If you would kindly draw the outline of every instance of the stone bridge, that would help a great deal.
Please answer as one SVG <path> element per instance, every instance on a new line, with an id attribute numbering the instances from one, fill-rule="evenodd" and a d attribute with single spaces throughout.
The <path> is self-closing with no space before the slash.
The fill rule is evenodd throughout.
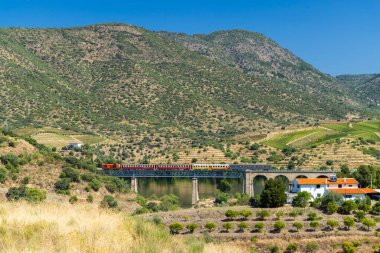
<path id="1" fill-rule="evenodd" d="M 267 179 L 274 179 L 278 177 L 283 177 L 287 179 L 289 183 L 296 178 L 322 178 L 320 177 L 326 178 L 337 174 L 333 171 L 294 171 L 284 170 L 262 171 L 253 171 L 247 170 L 245 171 L 244 184 L 244 192 L 250 196 L 254 196 L 254 191 L 253 184 L 256 177 L 263 177 Z"/>

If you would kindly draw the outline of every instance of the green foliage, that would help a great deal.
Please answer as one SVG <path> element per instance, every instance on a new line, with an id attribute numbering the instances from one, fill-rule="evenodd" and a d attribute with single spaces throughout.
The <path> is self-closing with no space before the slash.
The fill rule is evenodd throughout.
<path id="1" fill-rule="evenodd" d="M 24 185 L 23 185 L 19 187 L 11 187 L 6 194 L 7 199 L 10 201 L 15 201 L 23 199 L 28 201 L 29 202 L 36 203 L 44 201 L 46 198 L 46 192 L 37 188 L 29 188 Z"/>
<path id="2" fill-rule="evenodd" d="M 351 217 L 344 217 L 343 219 L 343 223 L 348 231 L 349 230 L 350 230 L 351 227 L 355 225 L 355 220 Z"/>
<path id="3" fill-rule="evenodd" d="M 113 196 L 109 195 L 105 195 L 103 199 L 100 204 L 102 206 L 100 207 L 107 208 L 117 208 L 118 204 L 117 200 L 115 200 Z"/>
<path id="4" fill-rule="evenodd" d="M 334 203 L 334 205 L 339 205 L 343 202 L 343 198 L 342 195 L 336 193 L 332 191 L 330 191 L 322 197 L 320 207 L 323 210 L 328 211 L 327 209 L 330 202 Z M 331 208 L 331 203 L 330 206 Z M 329 210 L 332 211 L 334 210 Z"/>
<path id="5" fill-rule="evenodd" d="M 314 230 L 320 226 L 320 223 L 317 221 L 311 221 L 310 223 L 310 227 L 314 229 Z"/>
<path id="6" fill-rule="evenodd" d="M 93 195 L 89 194 L 90 195 L 87 195 L 86 201 L 89 203 L 93 203 L 94 198 Z"/>
<path id="7" fill-rule="evenodd" d="M 178 196 L 177 196 L 173 194 L 169 194 L 167 195 L 163 195 L 160 199 L 159 210 L 164 211 L 171 211 L 175 210 L 179 208 L 179 200 Z"/>
<path id="8" fill-rule="evenodd" d="M 267 207 L 271 208 L 283 206 L 286 202 L 285 186 L 281 179 L 268 179 L 270 180 L 266 181 L 264 189 L 260 197 L 260 204 L 259 202 L 260 207 Z"/>
<path id="9" fill-rule="evenodd" d="M 209 230 L 209 232 L 211 232 L 216 228 L 216 224 L 213 222 L 206 222 L 205 227 L 205 228 Z"/>
<path id="10" fill-rule="evenodd" d="M 221 192 L 226 193 L 230 192 L 232 188 L 231 184 L 229 183 L 227 179 L 222 179 L 222 180 L 218 182 L 217 187 Z"/>
<path id="11" fill-rule="evenodd" d="M 70 195 L 69 202 L 72 204 L 74 204 L 78 202 L 78 197 L 76 195 L 72 195 L 71 197 Z"/>
<path id="12" fill-rule="evenodd" d="M 311 199 L 311 195 L 307 192 L 306 191 L 302 192 L 298 192 L 296 197 L 293 200 L 292 205 L 296 207 L 300 207 L 305 208 L 310 200 Z"/>
<path id="13" fill-rule="evenodd" d="M 263 230 L 265 226 L 266 225 L 262 222 L 258 222 L 256 223 L 255 223 L 254 227 L 257 232 L 261 233 Z"/>
<path id="14" fill-rule="evenodd" d="M 73 182 L 79 182 L 80 180 L 80 176 L 79 172 L 75 170 L 72 168 L 64 168 L 61 174 L 60 173 L 60 178 L 68 178 Z"/>
<path id="15" fill-rule="evenodd" d="M 357 208 L 357 203 L 356 205 L 355 201 L 351 200 L 346 200 L 348 201 L 344 201 L 339 209 L 339 211 L 343 214 L 350 214 L 351 212 L 356 210 Z"/>
<path id="16" fill-rule="evenodd" d="M 367 228 L 368 232 L 372 226 L 373 228 L 376 224 L 377 223 L 373 220 L 365 218 L 366 219 L 364 219 L 360 222 Z"/>
<path id="17" fill-rule="evenodd" d="M 317 243 L 313 242 L 310 242 L 306 244 L 306 253 L 311 253 L 315 252 L 319 249 L 319 245 Z"/>
<path id="18" fill-rule="evenodd" d="M 273 226 L 273 227 L 278 233 L 282 231 L 281 230 L 285 228 L 285 223 L 282 221 L 276 221 Z"/>
<path id="19" fill-rule="evenodd" d="M 315 212 L 309 212 L 307 215 L 308 219 L 307 217 L 307 220 L 312 221 L 314 221 L 318 219 L 317 213 Z"/>
<path id="20" fill-rule="evenodd" d="M 270 216 L 270 214 L 268 210 L 258 210 L 256 213 L 256 217 L 260 219 L 260 220 L 264 220 Z"/>
<path id="21" fill-rule="evenodd" d="M 240 222 L 238 225 L 239 230 L 242 231 L 243 231 L 248 228 L 248 224 L 245 222 Z"/>
<path id="22" fill-rule="evenodd" d="M 297 232 L 302 228 L 303 228 L 303 223 L 299 222 L 295 222 L 291 225 L 296 228 Z"/>
<path id="23" fill-rule="evenodd" d="M 365 212 L 363 211 L 358 210 L 360 211 L 356 211 L 354 217 L 355 215 L 355 217 L 358 221 L 362 221 L 365 217 Z"/>
<path id="24" fill-rule="evenodd" d="M 350 242 L 343 242 L 342 247 L 343 253 L 356 253 L 356 247 Z"/>
<path id="25" fill-rule="evenodd" d="M 252 213 L 253 214 L 251 210 L 241 210 L 239 213 L 241 217 L 242 215 L 243 219 L 247 220 L 251 215 L 252 217 Z"/>
<path id="26" fill-rule="evenodd" d="M 287 247 L 285 251 L 287 253 L 292 253 L 297 251 L 298 247 L 299 246 L 295 243 L 290 243 Z"/>
<path id="27" fill-rule="evenodd" d="M 216 192 L 215 203 L 218 204 L 222 204 L 227 203 L 227 202 L 230 197 L 230 195 L 226 193 L 218 191 Z"/>
<path id="28" fill-rule="evenodd" d="M 170 233 L 173 234 L 180 234 L 178 233 L 184 229 L 184 225 L 183 224 L 179 222 L 174 222 L 176 223 L 173 223 L 169 225 Z"/>
<path id="29" fill-rule="evenodd" d="M 227 222 L 223 224 L 223 229 L 227 232 L 233 228 L 233 224 L 231 222 Z"/>
<path id="30" fill-rule="evenodd" d="M 326 224 L 329 228 L 330 230 L 334 230 L 334 228 L 339 226 L 339 222 L 336 220 L 332 219 L 328 219 L 326 223 Z"/>
<path id="31" fill-rule="evenodd" d="M 195 230 L 196 228 L 197 230 L 198 226 L 196 223 L 191 223 L 186 226 L 187 231 L 188 229 L 190 233 L 193 233 Z"/>
<path id="32" fill-rule="evenodd" d="M 276 253 L 280 252 L 280 248 L 276 245 L 271 245 L 273 246 L 269 246 L 268 249 L 270 253 Z"/>
<path id="33" fill-rule="evenodd" d="M 69 192 L 71 185 L 71 180 L 68 178 L 61 178 L 56 182 L 54 186 L 55 186 L 55 191 L 60 194 L 69 194 Z"/>
<path id="34" fill-rule="evenodd" d="M 339 208 L 339 206 L 333 201 L 329 201 L 331 202 L 328 202 L 326 210 L 329 214 L 333 214 L 337 212 Z"/>

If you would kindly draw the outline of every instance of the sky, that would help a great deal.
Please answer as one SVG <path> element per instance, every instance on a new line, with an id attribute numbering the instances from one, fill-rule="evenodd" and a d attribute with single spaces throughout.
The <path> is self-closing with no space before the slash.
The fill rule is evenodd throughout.
<path id="1" fill-rule="evenodd" d="M 91 0 L 0 0 L 0 27 L 66 27 L 79 26 L 100 23 L 120 22 L 139 26 L 156 31 L 161 30 L 191 34 L 198 33 L 208 33 L 219 30 L 234 29 L 242 29 L 262 33 L 274 40 L 320 70 L 331 75 L 369 73 L 380 73 L 380 0 L 227 0 L 194 0 L 190 1 L 182 0 L 175 1 L 171 0 L 153 1 L 143 0 L 135 1 L 109 0 L 105 1 Z"/>

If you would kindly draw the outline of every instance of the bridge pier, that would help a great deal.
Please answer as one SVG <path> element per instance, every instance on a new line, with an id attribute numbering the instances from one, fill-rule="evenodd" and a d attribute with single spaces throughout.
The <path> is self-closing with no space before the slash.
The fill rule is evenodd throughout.
<path id="1" fill-rule="evenodd" d="M 243 182 L 243 192 L 251 197 L 255 196 L 254 195 L 253 182 L 253 178 L 252 174 L 248 173 L 246 173 Z"/>
<path id="2" fill-rule="evenodd" d="M 137 177 L 132 177 L 131 180 L 131 192 L 139 193 L 138 192 L 138 181 Z"/>
<path id="3" fill-rule="evenodd" d="M 199 191 L 198 182 L 198 178 L 193 178 L 192 181 L 192 204 L 193 206 L 197 204 L 199 201 Z"/>

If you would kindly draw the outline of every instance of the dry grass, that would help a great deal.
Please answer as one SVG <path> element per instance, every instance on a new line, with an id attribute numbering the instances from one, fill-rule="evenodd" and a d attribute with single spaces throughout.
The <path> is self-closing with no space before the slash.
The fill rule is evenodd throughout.
<path id="1" fill-rule="evenodd" d="M 53 204 L 49 203 L 34 205 L 22 202 L 11 203 L 4 202 L 0 204 L 0 252 L 92 252 L 101 253 L 128 252 L 135 253 L 144 252 L 155 253 L 190 252 L 194 253 L 201 252 L 221 252 L 225 253 L 236 252 L 244 252 L 242 247 L 236 244 L 226 247 L 226 243 L 218 244 L 206 244 L 201 240 L 188 237 L 180 238 L 173 238 L 168 231 L 140 218 L 132 217 L 123 212 L 109 211 L 90 204 Z"/>

